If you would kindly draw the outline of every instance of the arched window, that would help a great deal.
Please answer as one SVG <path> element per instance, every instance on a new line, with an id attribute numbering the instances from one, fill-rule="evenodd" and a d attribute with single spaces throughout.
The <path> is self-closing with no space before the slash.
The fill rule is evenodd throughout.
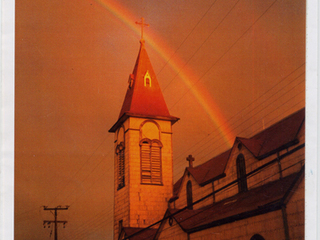
<path id="1" fill-rule="evenodd" d="M 144 139 L 140 141 L 140 146 L 141 168 L 141 183 L 148 184 L 162 184 L 162 180 L 161 151 L 162 146 L 161 141 L 157 140 Z"/>
<path id="2" fill-rule="evenodd" d="M 187 199 L 187 203 L 188 209 L 193 209 L 192 203 L 193 203 L 192 187 L 192 184 L 190 180 L 187 183 L 186 187 Z"/>
<path id="3" fill-rule="evenodd" d="M 243 155 L 244 154 L 239 154 L 236 161 L 237 169 L 238 186 L 239 192 L 243 192 L 248 190 L 247 185 L 246 172 L 245 159 Z"/>
<path id="4" fill-rule="evenodd" d="M 266 240 L 261 236 L 262 235 L 257 234 L 253 235 L 250 239 L 251 240 Z"/>
<path id="5" fill-rule="evenodd" d="M 117 175 L 118 183 L 118 190 L 124 187 L 125 185 L 125 161 L 124 148 L 124 144 L 122 141 L 121 143 L 117 145 L 116 150 L 117 159 L 118 169 Z"/>
<path id="6" fill-rule="evenodd" d="M 151 87 L 151 77 L 148 71 L 147 71 L 145 75 L 144 76 L 144 86 L 146 86 Z"/>

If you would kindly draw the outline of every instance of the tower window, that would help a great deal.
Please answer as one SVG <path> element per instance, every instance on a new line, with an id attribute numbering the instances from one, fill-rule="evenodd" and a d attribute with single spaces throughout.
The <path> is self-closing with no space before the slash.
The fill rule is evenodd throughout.
<path id="1" fill-rule="evenodd" d="M 245 159 L 243 155 L 244 154 L 239 154 L 236 161 L 237 169 L 238 186 L 239 192 L 243 192 L 248 190 L 247 185 L 246 172 Z"/>
<path id="2" fill-rule="evenodd" d="M 148 86 L 151 87 L 151 77 L 148 71 L 147 71 L 145 75 L 144 76 L 144 86 Z"/>
<path id="3" fill-rule="evenodd" d="M 192 188 L 192 184 L 190 180 L 187 183 L 186 187 L 187 197 L 187 205 L 188 209 L 193 209 L 193 204 L 192 206 L 193 202 Z"/>
<path id="4" fill-rule="evenodd" d="M 144 139 L 140 142 L 140 146 L 141 168 L 141 183 L 148 184 L 162 184 L 161 153 L 161 149 L 162 145 L 160 141 L 159 140 L 155 140 Z"/>
<path id="5" fill-rule="evenodd" d="M 118 179 L 118 190 L 124 187 L 125 185 L 125 161 L 124 148 L 124 144 L 122 141 L 116 148 L 117 159 L 118 167 L 117 177 Z"/>

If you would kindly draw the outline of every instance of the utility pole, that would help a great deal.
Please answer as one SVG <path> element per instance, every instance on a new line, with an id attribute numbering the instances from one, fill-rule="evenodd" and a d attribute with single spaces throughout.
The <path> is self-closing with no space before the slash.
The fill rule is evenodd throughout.
<path id="1" fill-rule="evenodd" d="M 58 221 L 57 218 L 57 211 L 60 210 L 68 210 L 69 206 L 65 206 L 65 207 L 58 206 L 54 208 L 49 208 L 46 206 L 44 206 L 44 210 L 48 210 L 53 211 L 54 209 L 54 212 L 55 220 L 44 220 L 43 223 L 45 229 L 47 223 L 48 227 L 50 227 L 50 224 L 53 223 L 55 224 L 55 233 L 54 231 L 55 236 L 54 240 L 58 240 L 58 238 L 57 227 L 58 223 L 63 223 L 64 229 L 65 227 L 65 223 L 66 225 L 67 221 Z"/>

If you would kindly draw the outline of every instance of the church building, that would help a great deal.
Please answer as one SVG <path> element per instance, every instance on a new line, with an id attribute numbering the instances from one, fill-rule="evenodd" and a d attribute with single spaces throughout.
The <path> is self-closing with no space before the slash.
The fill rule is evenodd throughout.
<path id="1" fill-rule="evenodd" d="M 172 125 L 180 119 L 170 115 L 153 69 L 145 48 L 143 37 L 140 41 L 140 48 L 133 72 L 129 75 L 127 92 L 118 119 L 109 131 L 114 133 L 114 149 L 115 153 L 114 166 L 115 175 L 114 184 L 114 240 L 127 239 L 133 240 L 140 239 L 183 239 L 198 240 L 215 239 L 219 240 L 236 239 L 261 240 L 266 239 L 304 239 L 304 193 L 305 109 L 302 109 L 249 138 L 236 137 L 232 148 L 195 167 L 194 157 L 188 156 L 189 165 L 177 182 L 173 183 Z"/>

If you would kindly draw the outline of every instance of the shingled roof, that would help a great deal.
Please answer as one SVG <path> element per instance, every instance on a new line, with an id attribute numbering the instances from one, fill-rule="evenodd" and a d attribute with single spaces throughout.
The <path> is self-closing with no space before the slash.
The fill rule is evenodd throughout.
<path id="1" fill-rule="evenodd" d="M 179 120 L 179 118 L 171 116 L 169 112 L 163 96 L 158 82 L 146 50 L 145 47 L 144 41 L 141 41 L 140 49 L 138 55 L 133 72 L 129 77 L 129 85 L 127 91 L 119 116 L 118 120 L 114 126 L 108 131 L 113 132 L 119 127 L 119 125 L 123 122 L 130 116 L 148 118 L 169 120 L 173 123 Z M 146 80 L 148 78 L 148 84 L 147 84 Z"/>
<path id="2" fill-rule="evenodd" d="M 246 146 L 251 153 L 258 159 L 262 159 L 280 150 L 295 144 L 298 142 L 297 136 L 305 119 L 305 110 L 304 108 L 289 116 L 266 129 L 250 138 L 243 138 L 237 137 L 236 139 Z M 226 176 L 224 172 L 232 149 L 230 149 L 214 157 L 201 165 L 194 167 L 187 167 L 184 174 L 173 186 L 173 197 L 169 200 L 171 202 L 177 199 L 181 186 L 183 178 L 186 173 L 190 173 L 199 185 L 203 186 L 213 181 Z"/>
<path id="3" fill-rule="evenodd" d="M 171 202 L 177 199 L 181 186 L 183 179 L 183 178 L 187 172 L 189 172 L 200 186 L 203 186 L 213 181 L 225 176 L 224 172 L 229 156 L 231 152 L 231 149 L 228 150 L 219 155 L 213 158 L 201 165 L 194 167 L 187 167 L 183 176 L 174 184 L 173 189 L 173 195 L 169 202 Z"/>
<path id="4" fill-rule="evenodd" d="M 239 137 L 237 138 L 242 144 L 246 146 L 251 153 L 258 159 L 262 159 L 280 150 L 284 149 L 297 143 L 298 142 L 297 135 L 300 130 L 305 118 L 305 110 L 304 108 L 291 115 L 261 132 L 248 139 Z"/>
<path id="5" fill-rule="evenodd" d="M 265 185 L 252 189 L 246 192 L 241 192 L 234 196 L 216 203 L 212 204 L 200 209 L 194 210 L 186 209 L 180 212 L 180 209 L 168 209 L 166 216 L 172 215 L 175 220 L 185 232 L 191 233 L 197 231 L 242 219 L 271 211 L 279 210 L 284 202 L 286 201 L 296 184 L 301 178 L 304 172 L 304 168 L 299 172 L 291 175 L 279 180 L 265 184 Z"/>

